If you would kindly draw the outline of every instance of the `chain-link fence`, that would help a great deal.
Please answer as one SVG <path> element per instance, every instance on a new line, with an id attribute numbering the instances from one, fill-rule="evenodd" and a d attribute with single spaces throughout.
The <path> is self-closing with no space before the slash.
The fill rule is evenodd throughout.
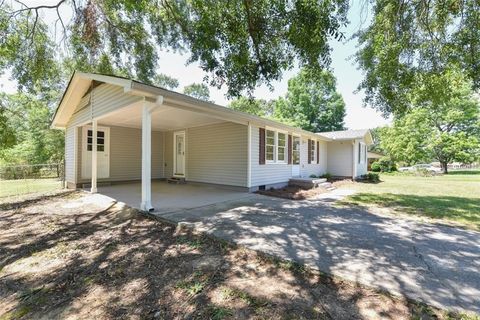
<path id="1" fill-rule="evenodd" d="M 63 163 L 57 163 L 55 164 L 16 165 L 0 166 L 0 198 L 15 196 L 19 196 L 24 194 L 33 193 L 48 192 L 64 188 L 64 167 Z"/>

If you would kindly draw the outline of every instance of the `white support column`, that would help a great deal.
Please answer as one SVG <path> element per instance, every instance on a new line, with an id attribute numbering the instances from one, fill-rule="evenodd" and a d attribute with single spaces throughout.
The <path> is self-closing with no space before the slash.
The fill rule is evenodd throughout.
<path id="1" fill-rule="evenodd" d="M 142 119 L 142 191 L 141 210 L 145 211 L 149 211 L 154 210 L 151 201 L 151 110 L 148 105 L 146 101 L 143 102 Z"/>
<path id="2" fill-rule="evenodd" d="M 97 191 L 97 120 L 92 120 L 92 157 L 91 187 L 91 193 L 96 193 Z"/>
<path id="3" fill-rule="evenodd" d="M 247 133 L 248 134 L 247 141 L 247 149 L 248 147 L 247 154 L 247 187 L 250 191 L 251 185 L 251 145 L 252 147 L 251 138 L 251 127 L 252 129 L 250 122 L 248 122 Z"/>

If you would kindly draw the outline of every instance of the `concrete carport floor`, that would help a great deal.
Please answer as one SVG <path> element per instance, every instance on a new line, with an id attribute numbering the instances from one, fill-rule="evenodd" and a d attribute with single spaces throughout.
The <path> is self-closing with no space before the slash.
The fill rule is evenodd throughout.
<path id="1" fill-rule="evenodd" d="M 251 197 L 252 194 L 232 189 L 202 184 L 195 184 L 191 183 L 183 184 L 171 184 L 164 181 L 152 181 L 152 204 L 154 208 L 154 213 L 161 214 L 174 212 L 210 205 L 224 201 L 237 200 L 247 197 Z M 141 182 L 127 183 L 115 184 L 108 186 L 102 186 L 98 188 L 98 192 L 102 194 L 124 203 L 131 207 L 139 209 L 141 201 Z"/>

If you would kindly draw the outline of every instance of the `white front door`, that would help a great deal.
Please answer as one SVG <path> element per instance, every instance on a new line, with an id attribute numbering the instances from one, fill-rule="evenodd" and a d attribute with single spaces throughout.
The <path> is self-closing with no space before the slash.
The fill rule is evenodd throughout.
<path id="1" fill-rule="evenodd" d="M 300 177 L 300 157 L 301 153 L 300 150 L 301 144 L 301 140 L 299 136 L 293 136 L 292 139 L 292 177 Z"/>
<path id="2" fill-rule="evenodd" d="M 183 132 L 175 132 L 174 135 L 174 176 L 181 176 L 181 177 L 185 176 L 185 132 L 181 131 Z"/>
<path id="3" fill-rule="evenodd" d="M 109 128 L 105 127 L 97 127 L 97 178 L 108 178 L 109 176 Z M 92 166 L 92 150 L 93 134 L 91 126 L 84 126 L 82 129 L 82 170 L 81 174 L 83 179 L 91 178 Z"/>

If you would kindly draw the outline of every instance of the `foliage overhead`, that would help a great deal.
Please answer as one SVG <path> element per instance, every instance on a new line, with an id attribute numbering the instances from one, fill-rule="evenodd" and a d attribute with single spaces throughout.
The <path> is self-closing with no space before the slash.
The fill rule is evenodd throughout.
<path id="1" fill-rule="evenodd" d="M 292 67 L 296 61 L 318 70 L 330 63 L 328 40 L 344 38 L 339 29 L 347 23 L 348 0 L 325 0 L 320 3 L 316 0 L 251 0 L 218 2 L 209 0 L 164 0 L 160 1 L 104 0 L 60 0 L 54 4 L 28 7 L 19 1 L 0 1 L 0 72 L 13 67 L 13 76 L 21 86 L 30 87 L 49 76 L 51 68 L 61 52 L 63 58 L 70 59 L 69 65 L 82 71 L 115 69 L 133 76 L 143 82 L 152 83 L 156 73 L 159 49 L 167 49 L 190 53 L 188 63 L 196 62 L 207 73 L 210 84 L 219 87 L 226 84 L 229 96 L 237 96 L 243 91 L 252 91 L 257 85 L 279 79 L 283 71 Z M 47 11 L 58 16 L 54 23 L 45 21 L 42 12 Z M 55 27 L 55 33 L 47 28 L 47 23 Z M 58 50 L 61 43 L 65 50 Z"/>
<path id="2" fill-rule="evenodd" d="M 453 1 L 449 0 L 418 0 L 414 1 L 400 0 L 373 0 L 373 16 L 371 24 L 357 34 L 360 48 L 356 55 L 356 59 L 360 67 L 365 73 L 365 77 L 358 89 L 366 91 L 365 102 L 375 107 L 386 115 L 391 113 L 401 115 L 408 112 L 409 107 L 407 95 L 417 86 L 419 74 L 442 73 L 454 66 L 459 68 L 472 82 L 474 89 L 480 89 L 480 1 L 476 0 Z"/>
<path id="3" fill-rule="evenodd" d="M 305 130 L 317 132 L 344 130 L 345 104 L 341 95 L 336 90 L 336 80 L 332 73 L 328 71 L 323 71 L 317 72 L 312 70 L 302 69 L 299 74 L 288 81 L 288 91 L 286 97 L 277 100 L 274 114 L 275 118 L 288 122 Z"/>
<path id="4" fill-rule="evenodd" d="M 178 79 L 172 77 L 165 74 L 157 74 L 153 79 L 153 85 L 167 89 L 174 90 L 178 88 L 179 87 L 179 83 Z"/>
<path id="5" fill-rule="evenodd" d="M 210 102 L 210 92 L 208 86 L 204 84 L 194 83 L 192 84 L 184 87 L 183 92 L 185 94 L 198 99 L 205 101 Z"/>
<path id="6" fill-rule="evenodd" d="M 255 115 L 262 117 L 269 117 L 273 116 L 274 109 L 275 105 L 275 101 L 271 100 L 272 101 L 267 101 L 263 99 L 257 99 L 251 98 L 241 97 L 234 100 L 230 103 L 228 107 L 235 110 Z"/>
<path id="7" fill-rule="evenodd" d="M 480 101 L 472 95 L 471 82 L 466 80 L 462 72 L 458 70 L 448 70 L 442 74 L 432 73 L 417 79 L 420 85 L 408 95 L 410 103 L 416 106 L 402 117 L 398 117 L 391 128 L 386 128 L 380 131 L 381 141 L 381 148 L 396 160 L 405 161 L 411 164 L 435 159 L 440 162 L 445 172 L 447 172 L 447 164 L 453 161 L 458 161 L 468 163 L 476 160 L 480 151 Z"/>

